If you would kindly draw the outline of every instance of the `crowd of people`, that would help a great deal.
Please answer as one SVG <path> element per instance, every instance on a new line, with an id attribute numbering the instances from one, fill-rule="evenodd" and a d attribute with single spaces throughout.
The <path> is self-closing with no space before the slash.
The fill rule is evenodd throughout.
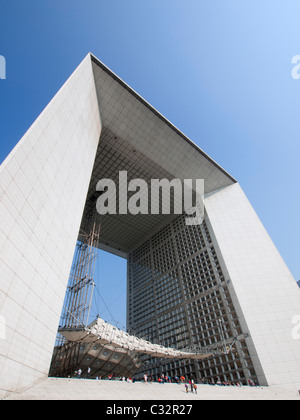
<path id="1" fill-rule="evenodd" d="M 172 378 L 167 375 L 162 374 L 158 379 L 157 382 L 163 384 L 168 382 L 170 383 L 185 384 L 188 393 L 189 386 L 191 388 L 191 392 L 194 392 L 197 388 L 193 378 L 187 380 L 184 376 L 176 377 Z M 235 382 L 231 381 L 224 381 L 218 380 L 216 381 L 205 378 L 201 379 L 198 384 L 207 384 L 213 386 L 239 386 L 239 387 L 243 386 L 243 383 L 239 381 Z M 153 378 L 146 373 L 144 376 L 144 382 L 148 382 L 153 383 Z M 257 386 L 252 379 L 248 379 L 248 386 Z"/>
<path id="2" fill-rule="evenodd" d="M 157 382 L 161 384 L 170 383 L 184 384 L 186 392 L 193 392 L 197 393 L 197 386 L 193 378 L 189 379 L 183 376 L 176 376 L 172 378 L 166 374 L 162 374 L 155 380 L 152 376 L 148 374 L 144 374 L 143 379 L 145 383 L 150 383 Z M 244 385 L 239 381 L 235 382 L 229 381 L 221 381 L 219 380 L 215 381 L 211 379 L 204 378 L 198 382 L 200 385 L 223 386 L 238 386 L 240 387 Z M 113 373 L 108 375 L 108 377 L 102 379 L 114 380 L 118 380 L 129 383 L 134 383 L 137 381 L 135 377 L 124 377 L 126 376 L 118 377 Z M 82 378 L 82 370 L 78 369 L 75 374 L 78 378 Z M 256 386 L 252 379 L 248 379 L 248 386 Z M 91 370 L 92 369 L 88 368 L 86 376 L 87 379 L 90 378 Z M 101 380 L 101 377 L 96 377 L 95 380 Z"/>
<path id="3" fill-rule="evenodd" d="M 243 383 L 239 381 L 236 382 L 232 381 L 224 381 L 218 380 L 216 381 L 205 378 L 200 381 L 200 384 L 207 384 L 213 386 L 217 385 L 218 386 L 236 386 L 240 387 L 243 386 Z M 248 385 L 251 386 L 256 386 L 256 385 L 252 379 L 249 379 L 248 381 Z"/>

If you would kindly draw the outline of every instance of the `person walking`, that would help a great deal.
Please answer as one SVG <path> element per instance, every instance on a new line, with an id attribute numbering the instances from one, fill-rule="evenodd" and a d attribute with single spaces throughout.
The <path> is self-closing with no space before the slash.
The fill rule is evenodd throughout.
<path id="1" fill-rule="evenodd" d="M 194 381 L 192 380 L 189 381 L 191 391 L 193 394 L 194 389 L 193 384 L 194 386 Z"/>

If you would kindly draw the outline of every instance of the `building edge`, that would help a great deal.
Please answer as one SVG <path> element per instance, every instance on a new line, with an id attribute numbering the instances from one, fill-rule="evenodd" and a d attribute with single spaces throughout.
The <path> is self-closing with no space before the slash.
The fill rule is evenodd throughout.
<path id="1" fill-rule="evenodd" d="M 0 339 L 0 396 L 10 392 L 18 392 L 47 377 L 71 265 L 101 131 L 101 122 L 90 53 L 88 54 L 22 138 L 1 166 L 0 175 L 1 194 L 0 215 L 1 225 L 0 248 L 0 284 L 2 303 L 0 313 L 5 321 L 6 335 Z"/>
<path id="2" fill-rule="evenodd" d="M 231 291 L 244 333 L 248 334 L 247 345 L 261 385 L 274 385 L 290 389 L 300 389 L 300 341 L 292 337 L 292 318 L 300 312 L 300 298 L 296 282 L 239 184 L 237 183 L 206 195 L 205 206 L 212 232 L 228 276 L 229 284 Z"/>

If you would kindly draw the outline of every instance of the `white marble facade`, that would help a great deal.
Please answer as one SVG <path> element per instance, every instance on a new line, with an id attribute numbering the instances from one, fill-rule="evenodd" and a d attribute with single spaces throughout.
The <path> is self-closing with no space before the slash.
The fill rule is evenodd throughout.
<path id="1" fill-rule="evenodd" d="M 0 338 L 0 396 L 7 392 L 20 390 L 42 379 L 47 377 L 69 274 L 93 166 L 101 131 L 101 124 L 90 55 L 80 65 L 31 127 L 1 166 L 0 173 L 0 315 L 5 325 L 5 337 Z"/>
<path id="2" fill-rule="evenodd" d="M 247 345 L 261 385 L 278 385 L 282 387 L 300 389 L 300 340 L 292 334 L 294 326 L 292 322 L 294 317 L 300 314 L 300 295 L 298 286 L 286 265 L 238 183 L 232 185 L 209 194 L 205 200 L 206 211 L 214 234 L 214 241 L 219 250 L 225 264 L 228 277 L 231 296 L 235 298 L 235 308 L 238 313 L 243 332 L 249 334 Z"/>

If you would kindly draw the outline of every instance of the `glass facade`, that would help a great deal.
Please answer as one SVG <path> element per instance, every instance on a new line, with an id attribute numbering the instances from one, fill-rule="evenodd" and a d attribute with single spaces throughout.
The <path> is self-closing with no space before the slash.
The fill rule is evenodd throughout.
<path id="1" fill-rule="evenodd" d="M 128 260 L 128 331 L 153 342 L 181 349 L 188 347 L 199 348 L 210 348 L 220 350 L 217 354 L 201 361 L 184 361 L 155 359 L 144 356 L 144 364 L 139 374 L 148 373 L 155 379 L 163 373 L 171 377 L 182 376 L 200 381 L 215 382 L 239 382 L 246 384 L 250 379 L 257 383 L 257 379 L 235 308 L 228 287 L 230 279 L 226 279 L 206 220 L 199 226 L 186 226 L 184 214 L 161 230 L 130 254 Z"/>

